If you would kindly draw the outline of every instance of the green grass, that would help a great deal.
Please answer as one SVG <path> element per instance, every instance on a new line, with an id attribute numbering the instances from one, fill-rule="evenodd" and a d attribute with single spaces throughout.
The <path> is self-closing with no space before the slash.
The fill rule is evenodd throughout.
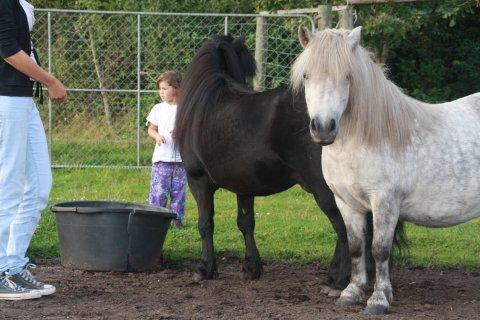
<path id="1" fill-rule="evenodd" d="M 123 140 L 115 143 L 107 140 L 72 140 L 74 139 L 64 140 L 56 139 L 52 145 L 52 161 L 54 164 L 89 165 L 100 165 L 104 164 L 116 166 L 133 166 L 137 165 L 136 140 L 127 141 Z M 140 161 L 141 166 L 150 164 L 154 143 L 149 141 L 141 144 Z"/>
<path id="2" fill-rule="evenodd" d="M 304 263 L 321 260 L 326 263 L 331 258 L 336 238 L 328 220 L 319 210 L 311 196 L 297 186 L 285 192 L 269 197 L 258 197 L 255 202 L 256 230 L 256 239 L 262 258 L 268 260 L 286 260 Z M 77 169 L 73 170 L 58 169 L 54 171 L 54 185 L 50 199 L 50 204 L 74 200 L 111 200 L 147 203 L 150 174 L 149 170 L 123 170 Z M 465 224 L 451 228 L 431 229 L 408 224 L 406 230 L 410 245 L 410 251 L 400 260 L 400 264 L 420 266 L 453 266 L 480 267 L 480 219 L 476 219 Z M 219 190 L 215 196 L 215 233 L 214 238 L 216 251 L 235 256 L 242 257 L 244 253 L 243 239 L 236 225 L 236 206 L 235 195 L 225 190 Z M 183 259 L 199 260 L 200 254 L 200 237 L 197 230 L 197 212 L 195 202 L 189 192 L 186 205 L 187 224 L 185 229 L 169 231 L 164 247 L 165 257 L 170 260 Z M 30 256 L 49 258 L 58 256 L 58 238 L 53 214 L 49 210 L 45 210 L 29 250 Z"/>

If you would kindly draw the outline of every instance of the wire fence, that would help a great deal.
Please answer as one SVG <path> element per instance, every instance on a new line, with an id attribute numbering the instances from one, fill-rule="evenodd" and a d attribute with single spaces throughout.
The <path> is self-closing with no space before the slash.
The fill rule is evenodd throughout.
<path id="1" fill-rule="evenodd" d="M 230 34 L 234 36 L 244 35 L 247 46 L 256 54 L 257 62 L 261 74 L 255 83 L 258 90 L 274 88 L 285 82 L 288 77 L 291 63 L 300 51 L 296 35 L 299 24 L 313 28 L 315 22 L 307 15 L 250 15 L 216 14 L 154 13 L 92 11 L 37 9 L 36 22 L 32 38 L 44 67 L 61 79 L 68 89 L 69 101 L 61 104 L 45 103 L 39 107 L 47 132 L 53 167 L 112 167 L 135 168 L 150 166 L 154 143 L 147 135 L 144 119 L 153 105 L 159 101 L 155 88 L 155 80 L 162 71 L 174 69 L 183 72 L 195 53 L 208 38 L 215 34 Z"/>

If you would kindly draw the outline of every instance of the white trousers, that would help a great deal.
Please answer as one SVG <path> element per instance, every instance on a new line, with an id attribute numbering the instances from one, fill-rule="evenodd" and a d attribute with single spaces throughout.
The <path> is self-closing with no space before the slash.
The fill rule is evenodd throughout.
<path id="1" fill-rule="evenodd" d="M 18 97 L 0 96 L 0 273 L 8 270 L 13 274 L 19 273 L 29 260 L 25 255 L 40 218 L 41 211 L 46 207 L 52 184 L 52 174 L 45 131 L 37 108 L 32 98 L 26 97 Z"/>

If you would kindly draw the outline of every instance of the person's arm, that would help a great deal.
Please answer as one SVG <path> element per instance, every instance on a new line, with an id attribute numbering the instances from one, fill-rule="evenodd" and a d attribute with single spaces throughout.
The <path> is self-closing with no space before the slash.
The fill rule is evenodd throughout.
<path id="1" fill-rule="evenodd" d="M 55 101 L 62 101 L 66 100 L 67 96 L 66 90 L 60 81 L 37 65 L 21 48 L 17 40 L 18 27 L 17 26 L 14 19 L 14 10 L 12 6 L 12 1 L 0 0 L 0 58 L 3 59 L 14 68 L 21 72 L 27 76 L 36 80 L 46 85 L 48 88 L 50 98 Z"/>
<path id="2" fill-rule="evenodd" d="M 158 145 L 160 145 L 166 142 L 165 138 L 161 135 L 158 132 L 158 126 L 154 125 L 155 124 L 150 123 L 148 129 L 148 135 L 154 139 Z"/>
<path id="3" fill-rule="evenodd" d="M 29 77 L 47 86 L 49 92 L 49 96 L 52 100 L 57 101 L 65 101 L 67 98 L 67 94 L 65 88 L 61 82 L 55 77 L 44 70 L 39 66 L 22 50 L 12 55 L 3 59 L 9 64 L 16 69 Z"/>

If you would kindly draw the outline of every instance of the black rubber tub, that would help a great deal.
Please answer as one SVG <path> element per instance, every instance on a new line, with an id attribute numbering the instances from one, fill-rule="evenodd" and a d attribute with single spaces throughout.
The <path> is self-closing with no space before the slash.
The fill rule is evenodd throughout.
<path id="1" fill-rule="evenodd" d="M 172 219 L 176 215 L 161 207 L 141 205 L 132 203 L 99 201 L 80 201 L 76 202 L 65 202 L 54 205 L 50 208 L 55 214 L 59 236 L 61 265 L 76 269 L 99 271 L 143 271 L 153 269 L 157 264 L 161 255 L 164 241 Z"/>

